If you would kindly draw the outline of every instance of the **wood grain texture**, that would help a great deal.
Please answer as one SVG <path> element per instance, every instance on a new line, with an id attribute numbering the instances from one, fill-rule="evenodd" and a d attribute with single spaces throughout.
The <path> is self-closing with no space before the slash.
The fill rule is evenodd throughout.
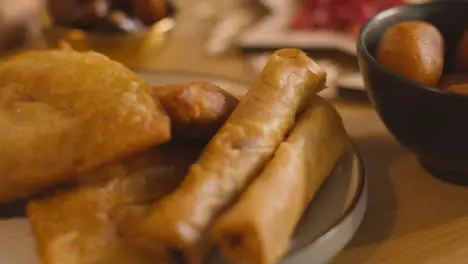
<path id="1" fill-rule="evenodd" d="M 468 191 L 466 187 L 455 186 L 441 181 L 433 177 L 423 169 L 414 156 L 399 146 L 387 131 L 370 106 L 352 106 L 344 104 L 337 104 L 344 118 L 348 130 L 363 155 L 369 179 L 369 199 L 368 210 L 361 227 L 351 243 L 332 263 L 337 264 L 369 264 L 373 263 L 388 264 L 465 263 L 468 258 L 468 208 L 464 202 L 468 197 Z"/>

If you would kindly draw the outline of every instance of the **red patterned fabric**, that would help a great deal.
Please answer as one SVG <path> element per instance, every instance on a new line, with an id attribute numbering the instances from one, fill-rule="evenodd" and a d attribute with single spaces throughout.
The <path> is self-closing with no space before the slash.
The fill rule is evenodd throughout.
<path id="1" fill-rule="evenodd" d="M 405 0 L 299 0 L 300 2 L 301 9 L 291 23 L 291 28 L 296 30 L 313 29 L 327 29 L 338 30 L 348 32 L 356 35 L 358 32 L 361 25 L 380 11 L 395 6 L 400 5 L 405 3 Z"/>

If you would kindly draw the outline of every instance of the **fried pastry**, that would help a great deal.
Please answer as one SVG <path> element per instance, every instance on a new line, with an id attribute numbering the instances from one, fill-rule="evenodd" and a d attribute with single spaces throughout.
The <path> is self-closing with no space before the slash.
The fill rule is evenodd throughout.
<path id="1" fill-rule="evenodd" d="M 170 128 L 169 119 L 160 106 L 152 97 L 150 89 L 138 76 L 122 65 L 94 52 L 79 53 L 71 50 L 63 51 L 52 50 L 28 52 L 0 65 L 0 149 L 0 202 L 5 202 L 33 194 L 42 189 L 69 180 L 77 175 L 91 171 L 98 167 L 167 141 L 170 136 Z"/>
<path id="2" fill-rule="evenodd" d="M 210 139 L 220 128 L 226 121 L 238 103 L 237 99 L 216 85 L 206 82 L 191 82 L 191 83 L 153 87 L 153 93 L 159 101 L 170 117 L 173 133 L 185 137 Z"/>
<path id="3" fill-rule="evenodd" d="M 270 58 L 262 73 L 224 125 L 209 143 L 196 163 L 192 165 L 187 175 L 177 190 L 155 205 L 154 209 L 141 225 L 140 235 L 150 241 L 148 251 L 166 252 L 185 263 L 201 264 L 210 246 L 207 240 L 209 227 L 220 214 L 258 174 L 293 125 L 296 115 L 313 95 L 321 90 L 325 81 L 325 74 L 317 64 L 304 53 L 296 49 L 284 49 L 275 52 Z"/>
<path id="4" fill-rule="evenodd" d="M 163 259 L 158 259 L 156 255 L 149 255 L 135 248 L 126 240 L 127 234 L 120 233 L 129 231 L 135 225 L 135 221 L 159 199 L 175 189 L 187 171 L 190 164 L 196 159 L 203 148 L 203 144 L 181 141 L 169 143 L 141 153 L 122 162 L 107 166 L 88 174 L 80 176 L 76 183 L 77 187 L 30 202 L 28 206 L 28 212 L 39 253 L 44 264 L 140 264 L 165 263 Z"/>
<path id="5" fill-rule="evenodd" d="M 278 262 L 288 250 L 294 230 L 305 210 L 314 197 L 319 188 L 329 175 L 340 157 L 349 146 L 349 141 L 341 119 L 335 108 L 323 99 L 317 96 L 311 103 L 310 107 L 300 117 L 287 140 L 280 144 L 273 157 L 260 174 L 247 189 L 236 204 L 216 222 L 212 231 L 213 238 L 223 251 L 224 255 L 237 263 L 254 264 L 273 264 Z"/>

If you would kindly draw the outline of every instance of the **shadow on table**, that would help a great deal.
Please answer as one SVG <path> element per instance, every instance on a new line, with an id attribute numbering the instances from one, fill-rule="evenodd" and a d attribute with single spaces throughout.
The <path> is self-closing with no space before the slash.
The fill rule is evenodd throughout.
<path id="1" fill-rule="evenodd" d="M 468 188 L 465 186 L 460 186 L 445 182 L 427 172 L 419 162 L 417 158 L 413 155 L 408 154 L 404 157 L 400 158 L 392 167 L 391 173 L 392 181 L 397 183 L 398 189 L 398 223 L 392 230 L 392 237 L 408 239 L 412 237 L 420 237 L 421 233 L 428 232 L 430 233 L 451 223 L 468 217 L 468 206 L 464 206 L 468 198 Z"/>
<path id="2" fill-rule="evenodd" d="M 28 201 L 26 200 L 18 200 L 13 202 L 5 204 L 0 204 L 0 219 L 17 218 L 22 217 L 26 217 L 26 206 Z"/>
<path id="3" fill-rule="evenodd" d="M 394 224 L 396 210 L 396 206 L 394 194 L 394 187 L 390 179 L 389 171 L 391 167 L 405 151 L 390 137 L 367 137 L 358 137 L 353 139 L 362 155 L 365 165 L 368 182 L 368 205 L 366 214 L 360 227 L 355 237 L 350 243 L 348 247 L 350 249 L 364 245 L 378 242 L 387 239 Z M 346 254 L 338 256 L 334 263 L 351 264 Z M 353 263 L 364 263 L 368 255 L 362 255 L 362 259 L 355 259 L 353 255 Z"/>
<path id="4" fill-rule="evenodd" d="M 355 141 L 362 154 L 366 166 L 369 186 L 368 210 L 359 230 L 345 251 L 335 259 L 334 264 L 358 264 L 372 262 L 378 263 L 380 259 L 390 258 L 392 251 L 385 248 L 397 245 L 391 241 L 384 241 L 391 236 L 393 240 L 399 238 L 400 243 L 410 242 L 412 237 L 419 237 L 420 232 L 427 232 L 458 219 L 468 217 L 468 206 L 459 206 L 468 199 L 467 187 L 453 185 L 439 180 L 427 173 L 418 162 L 417 158 L 402 148 L 391 137 L 357 137 Z M 406 248 L 405 244 L 397 247 Z M 398 189 L 393 188 L 398 185 Z"/>
<path id="5" fill-rule="evenodd" d="M 377 242 L 386 239 L 389 233 L 392 228 L 395 217 L 396 207 L 394 193 L 394 187 L 390 179 L 389 171 L 391 167 L 405 151 L 391 137 L 363 137 L 354 139 L 363 157 L 365 165 L 368 182 L 368 189 L 369 193 L 368 200 L 368 207 L 366 215 L 356 236 L 350 244 L 350 247 Z"/>

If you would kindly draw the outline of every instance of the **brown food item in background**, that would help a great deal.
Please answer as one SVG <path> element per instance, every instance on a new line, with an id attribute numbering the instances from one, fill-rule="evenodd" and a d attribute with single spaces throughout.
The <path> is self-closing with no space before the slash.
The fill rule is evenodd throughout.
<path id="1" fill-rule="evenodd" d="M 154 23 L 167 16 L 169 12 L 169 8 L 168 3 L 164 0 L 132 0 L 133 11 L 134 15 L 138 17 L 144 24 L 150 25 Z"/>
<path id="2" fill-rule="evenodd" d="M 466 30 L 463 34 L 459 42 L 455 55 L 454 64 L 454 68 L 456 72 L 461 72 L 468 73 L 468 30 Z"/>
<path id="3" fill-rule="evenodd" d="M 451 86 L 456 85 L 464 84 L 468 84 L 468 74 L 458 73 L 450 73 L 452 74 L 447 74 L 442 76 L 439 82 L 438 87 L 441 89 L 446 89 Z"/>
<path id="4" fill-rule="evenodd" d="M 460 73 L 453 73 L 449 74 L 443 75 L 439 83 L 438 87 L 443 90 L 451 92 L 456 93 L 468 94 L 468 74 Z"/>
<path id="5" fill-rule="evenodd" d="M 225 122 L 238 104 L 238 100 L 218 86 L 207 82 L 192 82 L 186 84 L 161 86 L 152 88 L 153 94 L 159 101 L 170 117 L 173 133 L 182 136 L 192 138 L 201 138 L 210 139 L 219 129 Z"/>
<path id="6" fill-rule="evenodd" d="M 442 35 L 436 27 L 428 23 L 421 21 L 407 21 L 393 25 L 385 32 L 380 41 L 377 48 L 376 57 L 378 61 L 392 71 L 412 80 L 416 81 L 429 86 L 434 86 L 438 83 L 443 71 L 444 63 L 444 41 Z"/>
<path id="7" fill-rule="evenodd" d="M 111 9 L 114 10 L 118 10 L 127 12 L 132 10 L 132 4 L 133 0 L 111 0 Z"/>
<path id="8" fill-rule="evenodd" d="M 48 9 L 54 22 L 55 23 L 62 26 L 66 26 L 84 28 L 92 27 L 98 19 L 106 16 L 110 8 L 108 0 L 48 0 Z"/>
<path id="9" fill-rule="evenodd" d="M 40 25 L 36 26 L 39 12 L 42 6 L 42 0 L 4 0 L 0 2 L 0 22 L 1 26 L 0 43 L 0 51 L 8 53 L 26 48 L 26 46 L 30 46 L 30 42 L 34 42 L 35 38 L 40 32 Z"/>
<path id="10" fill-rule="evenodd" d="M 18 48 L 22 47 L 24 48 L 27 44 L 29 39 L 28 32 L 28 25 L 24 24 L 16 24 L 14 25 L 10 25 L 2 30 L 0 37 L 0 50 L 3 51 L 17 50 Z"/>
<path id="11" fill-rule="evenodd" d="M 61 26 L 105 33 L 133 33 L 142 31 L 156 22 L 168 16 L 174 12 L 173 5 L 167 0 L 67 0 L 48 0 L 48 10 L 55 24 Z"/>
<path id="12" fill-rule="evenodd" d="M 64 40 L 59 40 L 57 44 L 57 49 L 64 51 L 69 51 L 73 50 L 72 46 L 71 45 L 68 41 Z"/>
<path id="13" fill-rule="evenodd" d="M 468 94 L 468 83 L 464 84 L 453 85 L 447 88 L 446 90 L 454 93 L 467 94 Z"/>

